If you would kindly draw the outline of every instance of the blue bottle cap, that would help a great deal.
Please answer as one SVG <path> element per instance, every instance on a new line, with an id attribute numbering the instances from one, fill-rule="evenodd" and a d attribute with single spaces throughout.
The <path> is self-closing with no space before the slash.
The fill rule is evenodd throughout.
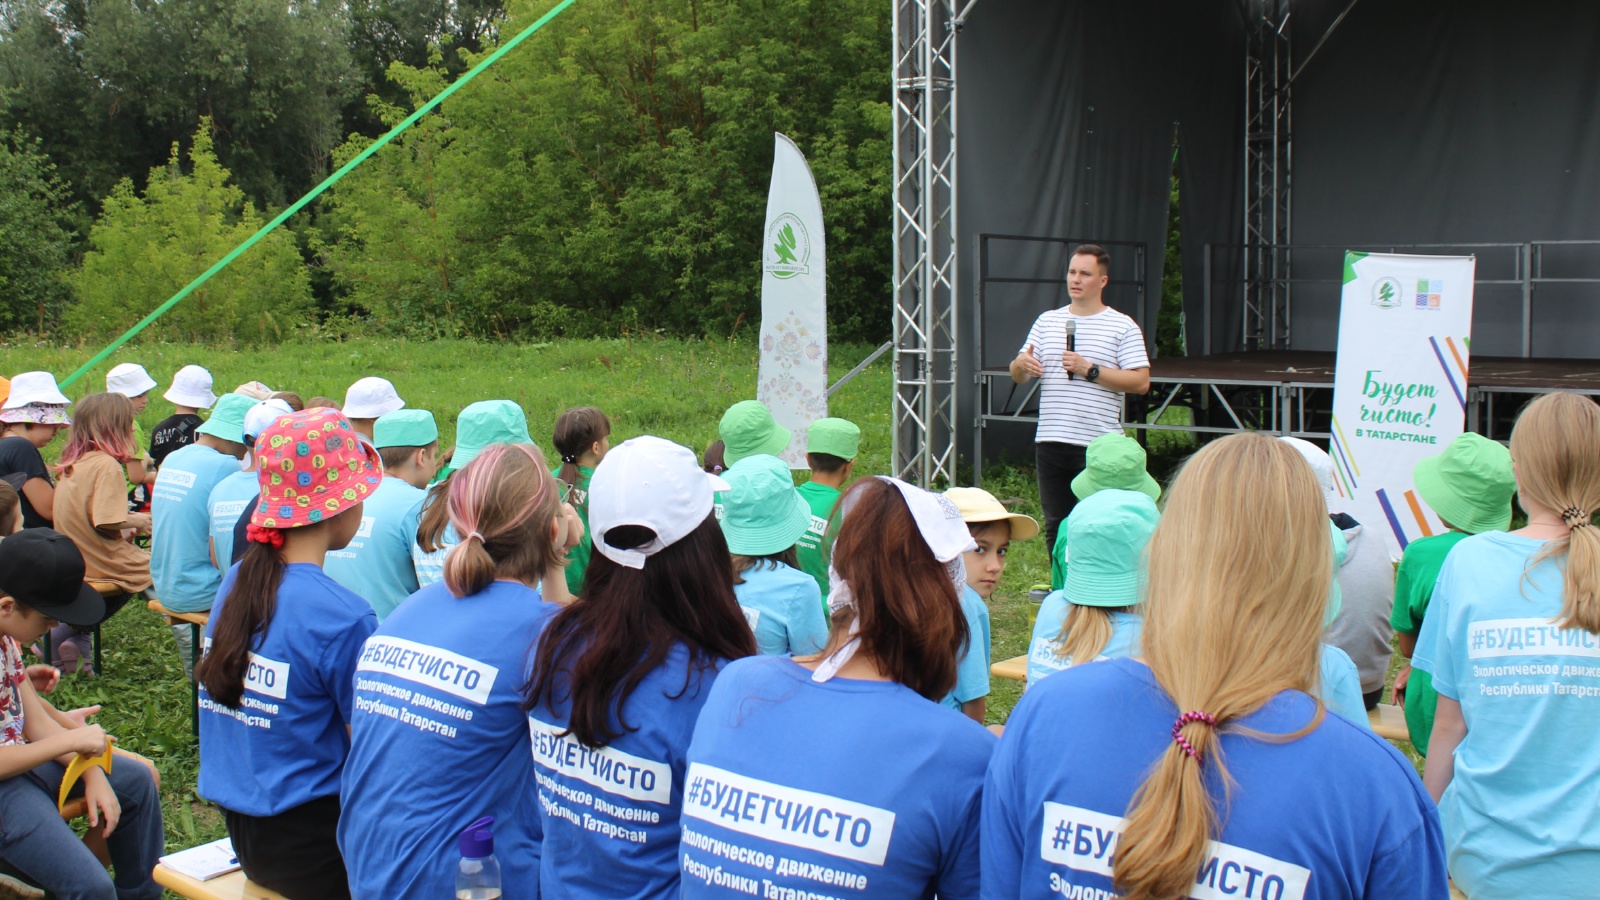
<path id="1" fill-rule="evenodd" d="M 486 816 L 470 824 L 460 835 L 458 841 L 462 858 L 482 859 L 492 855 L 494 847 L 492 828 L 495 820 L 492 816 Z"/>

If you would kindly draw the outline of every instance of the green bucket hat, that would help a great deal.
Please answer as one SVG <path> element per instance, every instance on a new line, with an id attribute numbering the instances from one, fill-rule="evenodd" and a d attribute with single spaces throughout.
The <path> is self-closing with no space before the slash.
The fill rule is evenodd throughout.
<path id="1" fill-rule="evenodd" d="M 498 443 L 515 443 L 532 444 L 524 411 L 514 402 L 507 400 L 478 401 L 464 408 L 457 420 L 457 432 L 455 450 L 450 463 L 451 470 L 461 470 L 489 446 Z"/>
<path id="2" fill-rule="evenodd" d="M 243 394 L 229 393 L 221 396 L 215 404 L 207 421 L 195 430 L 197 434 L 209 434 L 222 440 L 238 443 L 244 443 L 244 424 L 245 416 L 258 401 Z"/>
<path id="3" fill-rule="evenodd" d="M 1338 616 L 1342 608 L 1342 590 L 1337 578 L 1339 569 L 1345 562 L 1348 552 L 1348 543 L 1342 530 L 1330 519 L 1329 524 L 1334 555 L 1333 580 L 1328 594 L 1325 627 L 1331 626 Z"/>
<path id="4" fill-rule="evenodd" d="M 1137 605 L 1143 574 L 1143 553 L 1160 516 L 1154 500 L 1143 492 L 1115 489 L 1100 490 L 1077 504 L 1067 519 L 1065 530 L 1070 534 L 1071 558 L 1063 588 L 1066 598 L 1076 605 L 1101 607 L 1123 607 Z"/>
<path id="5" fill-rule="evenodd" d="M 1418 494 L 1441 518 L 1453 527 L 1470 534 L 1508 530 L 1512 518 L 1511 499 L 1517 490 L 1510 451 L 1499 443 L 1469 431 L 1456 437 L 1441 454 L 1423 458 L 1413 466 L 1413 480 Z"/>
<path id="6" fill-rule="evenodd" d="M 839 418 L 822 418 L 813 422 L 807 432 L 807 452 L 826 454 L 846 460 L 853 460 L 858 455 L 861 431 L 857 425 L 847 420 Z"/>
<path id="7" fill-rule="evenodd" d="M 730 552 L 747 556 L 761 556 L 780 552 L 794 546 L 809 528 L 812 516 L 809 505 L 795 488 L 790 467 L 773 455 L 757 454 L 741 459 L 722 474 L 730 489 L 720 496 L 723 510 L 721 525 Z"/>
<path id="8" fill-rule="evenodd" d="M 376 449 L 391 447 L 427 447 L 440 438 L 435 418 L 430 411 L 418 409 L 400 409 L 377 418 L 374 427 L 373 444 Z"/>
<path id="9" fill-rule="evenodd" d="M 1080 501 L 1100 491 L 1109 489 L 1137 491 L 1144 494 L 1153 501 L 1160 498 L 1162 488 L 1146 471 L 1146 451 L 1134 440 L 1120 433 L 1110 433 L 1097 438 L 1088 445 L 1086 451 L 1086 468 L 1071 482 L 1071 489 Z"/>
<path id="10" fill-rule="evenodd" d="M 734 404 L 726 411 L 719 424 L 719 433 L 725 444 L 725 461 L 730 467 L 745 457 L 761 454 L 776 456 L 789 446 L 792 436 L 790 430 L 777 424 L 768 408 L 760 401 L 748 400 Z"/>

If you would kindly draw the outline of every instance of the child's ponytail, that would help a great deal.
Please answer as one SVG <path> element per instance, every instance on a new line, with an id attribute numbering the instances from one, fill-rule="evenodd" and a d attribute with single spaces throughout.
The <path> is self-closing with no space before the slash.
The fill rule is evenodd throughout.
<path id="1" fill-rule="evenodd" d="M 489 446 L 465 468 L 453 474 L 438 505 L 447 511 L 449 520 L 462 540 L 448 552 L 444 564 L 444 583 L 455 597 L 468 597 L 483 590 L 498 577 L 536 584 L 550 567 L 565 564 L 565 559 L 552 540 L 551 528 L 561 508 L 558 493 L 539 448 L 525 444 Z"/>
<path id="2" fill-rule="evenodd" d="M 1529 564 L 1564 556 L 1563 609 L 1559 625 L 1600 634 L 1600 514 L 1600 407 L 1587 397 L 1568 393 L 1554 393 L 1537 398 L 1520 414 L 1511 439 L 1511 453 L 1516 462 L 1519 495 L 1555 513 L 1570 530 L 1567 536 L 1550 542 Z"/>
<path id="3" fill-rule="evenodd" d="M 578 461 L 595 444 L 610 435 L 611 423 L 602 411 L 594 407 L 578 407 L 566 410 L 558 417 L 554 429 L 552 443 L 557 453 L 561 455 L 562 465 L 556 477 L 570 487 L 575 486 L 580 475 Z M 574 497 L 574 507 L 586 506 L 586 497 Z"/>
<path id="4" fill-rule="evenodd" d="M 253 538 L 243 555 L 232 586 L 217 617 L 209 648 L 195 669 L 195 676 L 215 702 L 236 710 L 242 699 L 251 649 L 265 637 L 275 613 L 276 598 L 285 567 L 279 549 L 282 543 L 261 543 Z"/>
<path id="5" fill-rule="evenodd" d="M 1114 631 L 1111 609 L 1069 603 L 1069 610 L 1056 641 L 1055 655 L 1058 659 L 1069 660 L 1073 664 L 1093 662 L 1110 642 Z"/>

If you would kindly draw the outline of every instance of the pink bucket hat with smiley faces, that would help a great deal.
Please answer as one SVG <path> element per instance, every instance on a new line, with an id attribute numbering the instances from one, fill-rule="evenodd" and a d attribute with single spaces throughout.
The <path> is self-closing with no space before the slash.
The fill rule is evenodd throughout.
<path id="1" fill-rule="evenodd" d="M 324 407 L 279 417 L 258 434 L 255 448 L 259 461 L 260 502 L 250 521 L 250 539 L 280 546 L 270 532 L 316 524 L 337 515 L 364 501 L 381 484 L 382 468 L 377 451 L 363 441 L 342 413 Z"/>

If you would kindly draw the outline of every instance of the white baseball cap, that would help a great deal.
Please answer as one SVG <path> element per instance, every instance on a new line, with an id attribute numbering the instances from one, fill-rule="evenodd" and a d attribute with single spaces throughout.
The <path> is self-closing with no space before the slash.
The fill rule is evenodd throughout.
<path id="1" fill-rule="evenodd" d="M 247 411 L 243 423 L 243 434 L 247 440 L 252 441 L 267 427 L 284 415 L 292 415 L 294 411 L 285 400 L 278 399 L 266 399 L 258 402 Z"/>
<path id="2" fill-rule="evenodd" d="M 1324 494 L 1326 504 L 1330 512 L 1341 512 L 1343 503 L 1335 484 L 1334 464 L 1330 455 L 1319 447 L 1305 440 L 1295 437 L 1284 436 L 1277 438 L 1295 449 L 1309 464 Z"/>
<path id="3" fill-rule="evenodd" d="M 214 405 L 217 399 L 216 395 L 212 392 L 213 380 L 211 373 L 202 367 L 190 364 L 183 367 L 175 375 L 172 385 L 162 396 L 176 405 L 205 409 Z"/>
<path id="4" fill-rule="evenodd" d="M 726 480 L 703 471 L 694 451 L 661 438 L 647 435 L 630 439 L 611 449 L 597 466 L 589 485 L 588 518 L 593 535 L 594 549 L 612 561 L 629 568 L 642 569 L 647 558 L 690 534 L 712 514 L 715 492 L 729 490 Z M 656 538 L 642 546 L 624 549 L 608 545 L 604 536 L 613 528 L 628 525 L 642 526 L 655 532 Z"/>
<path id="5" fill-rule="evenodd" d="M 122 394 L 130 399 L 141 396 L 157 386 L 158 382 L 149 375 L 142 365 L 131 363 L 122 363 L 114 367 L 107 373 L 106 380 L 107 392 Z"/>
<path id="6" fill-rule="evenodd" d="M 1 408 L 13 409 L 33 404 L 66 405 L 72 402 L 60 391 L 53 374 L 42 371 L 20 373 L 12 378 L 9 395 Z"/>
<path id="7" fill-rule="evenodd" d="M 348 419 L 375 419 L 391 412 L 404 408 L 405 404 L 392 384 L 386 378 L 368 376 L 360 379 L 350 386 L 345 397 L 343 412 Z"/>

